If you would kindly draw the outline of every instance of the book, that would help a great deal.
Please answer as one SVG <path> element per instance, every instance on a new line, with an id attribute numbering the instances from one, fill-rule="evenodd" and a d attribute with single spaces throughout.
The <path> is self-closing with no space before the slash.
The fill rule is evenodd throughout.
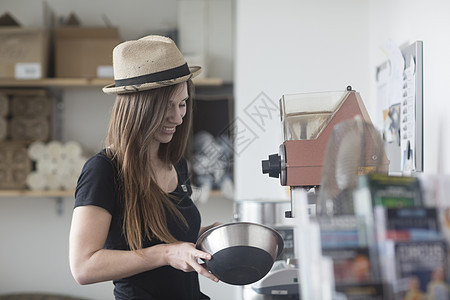
<path id="1" fill-rule="evenodd" d="M 393 273 L 395 277 L 393 281 L 394 287 L 394 292 L 397 299 L 403 299 L 409 295 L 422 295 L 428 299 L 450 299 L 450 287 L 447 282 L 448 259 L 447 246 L 443 239 L 432 241 L 419 241 L 397 242 L 392 243 L 394 260 L 392 265 L 394 268 Z M 440 297 L 436 298 L 439 293 Z"/>
<path id="2" fill-rule="evenodd" d="M 366 189 L 371 200 L 372 206 L 381 205 L 387 207 L 417 207 L 423 205 L 423 197 L 420 182 L 418 178 L 410 176 L 395 176 L 374 173 L 370 174 L 364 175 L 358 177 L 358 190 Z"/>
<path id="3" fill-rule="evenodd" d="M 377 241 L 382 241 L 387 239 L 391 239 L 395 241 L 409 241 L 436 240 L 442 238 L 439 219 L 438 210 L 432 207 L 408 207 L 392 208 L 378 205 L 374 207 L 374 213 Z"/>
<path id="4" fill-rule="evenodd" d="M 322 249 L 346 247 L 361 247 L 367 245 L 367 238 L 364 219 L 354 215 L 336 215 L 331 217 L 327 216 L 317 216 L 311 217 L 311 221 L 315 222 L 319 225 L 321 245 Z"/>
<path id="5" fill-rule="evenodd" d="M 371 173 L 373 174 L 362 175 L 358 177 L 358 184 L 353 196 L 354 201 L 355 215 L 364 218 L 367 235 L 368 245 L 374 258 L 374 261 L 378 262 L 378 273 L 380 277 L 386 277 L 386 268 L 390 266 L 387 260 L 389 251 L 385 247 L 384 243 L 380 243 L 380 239 L 377 238 L 377 230 L 380 231 L 380 226 L 375 219 L 375 213 L 376 207 L 381 206 L 387 208 L 414 207 L 422 207 L 423 201 L 423 197 L 420 183 L 418 178 L 406 176 L 392 176 L 381 174 Z M 414 235 L 420 235 L 417 230 Z M 399 234 L 399 240 L 401 232 L 394 232 Z M 384 239 L 387 240 L 384 234 Z"/>
<path id="6" fill-rule="evenodd" d="M 376 281 L 375 282 L 357 283 L 336 283 L 335 288 L 336 292 L 341 293 L 345 295 L 347 300 L 389 300 L 393 299 L 392 290 L 391 286 L 389 284 Z"/>
<path id="7" fill-rule="evenodd" d="M 371 271 L 371 266 L 369 250 L 367 247 L 347 247 L 343 248 L 322 249 L 322 254 L 331 258 L 333 262 L 333 266 L 334 278 L 336 283 L 356 283 L 367 282 L 373 279 L 373 275 Z"/>

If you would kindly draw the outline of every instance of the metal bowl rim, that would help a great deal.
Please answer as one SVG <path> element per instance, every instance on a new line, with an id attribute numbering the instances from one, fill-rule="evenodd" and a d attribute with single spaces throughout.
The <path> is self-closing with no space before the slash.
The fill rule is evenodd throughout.
<path id="1" fill-rule="evenodd" d="M 200 246 L 207 237 L 214 231 L 221 228 L 226 227 L 242 225 L 252 225 L 262 227 L 268 230 L 274 234 L 277 240 L 278 249 L 277 250 L 277 257 L 280 255 L 284 248 L 284 243 L 283 239 L 279 233 L 277 231 L 270 227 L 259 223 L 251 222 L 230 222 L 232 223 L 227 223 L 219 225 L 209 229 L 202 234 L 197 240 L 196 244 L 196 248 L 200 249 Z"/>

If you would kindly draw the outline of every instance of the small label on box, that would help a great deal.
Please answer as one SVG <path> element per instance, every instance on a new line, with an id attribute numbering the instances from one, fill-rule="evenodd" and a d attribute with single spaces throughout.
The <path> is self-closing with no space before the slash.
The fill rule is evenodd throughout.
<path id="1" fill-rule="evenodd" d="M 111 65 L 102 65 L 97 67 L 97 77 L 100 78 L 112 78 L 114 77 L 113 66 Z"/>
<path id="2" fill-rule="evenodd" d="M 39 63 L 16 63 L 15 66 L 15 78 L 18 79 L 40 79 L 42 76 L 41 64 Z"/>

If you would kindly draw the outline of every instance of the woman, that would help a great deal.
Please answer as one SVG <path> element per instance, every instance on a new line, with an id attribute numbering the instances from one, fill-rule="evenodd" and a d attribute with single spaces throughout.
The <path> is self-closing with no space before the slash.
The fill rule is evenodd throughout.
<path id="1" fill-rule="evenodd" d="M 210 299 L 199 291 L 198 273 L 217 282 L 217 278 L 200 265 L 198 259 L 211 260 L 211 255 L 196 249 L 194 243 L 200 234 L 211 227 L 200 228 L 200 214 L 190 198 L 191 190 L 186 161 L 182 158 L 186 145 L 191 121 L 193 85 L 191 79 L 200 73 L 201 67 L 188 67 L 182 55 L 172 40 L 159 36 L 149 36 L 135 41 L 127 41 L 117 46 L 113 52 L 113 59 L 115 83 L 104 87 L 103 92 L 117 95 L 110 121 L 105 148 L 87 161 L 79 178 L 75 194 L 75 204 L 70 235 L 70 268 L 77 283 L 84 284 L 113 280 L 115 299 Z"/>

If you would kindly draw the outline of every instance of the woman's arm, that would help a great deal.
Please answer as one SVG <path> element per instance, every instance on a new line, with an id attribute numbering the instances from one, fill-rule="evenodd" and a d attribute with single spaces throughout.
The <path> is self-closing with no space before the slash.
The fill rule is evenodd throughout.
<path id="1" fill-rule="evenodd" d="M 118 279 L 134 275 L 149 270 L 166 265 L 168 265 L 186 272 L 195 271 L 217 282 L 218 279 L 197 263 L 197 257 L 206 260 L 211 259 L 210 255 L 195 248 L 194 244 L 188 243 L 166 244 L 158 245 L 136 251 L 109 250 L 104 248 L 105 243 L 111 220 L 111 215 L 105 209 L 94 206 L 81 206 L 74 209 L 70 233 L 69 256 L 71 271 L 76 281 L 81 284 L 87 284 Z"/>

